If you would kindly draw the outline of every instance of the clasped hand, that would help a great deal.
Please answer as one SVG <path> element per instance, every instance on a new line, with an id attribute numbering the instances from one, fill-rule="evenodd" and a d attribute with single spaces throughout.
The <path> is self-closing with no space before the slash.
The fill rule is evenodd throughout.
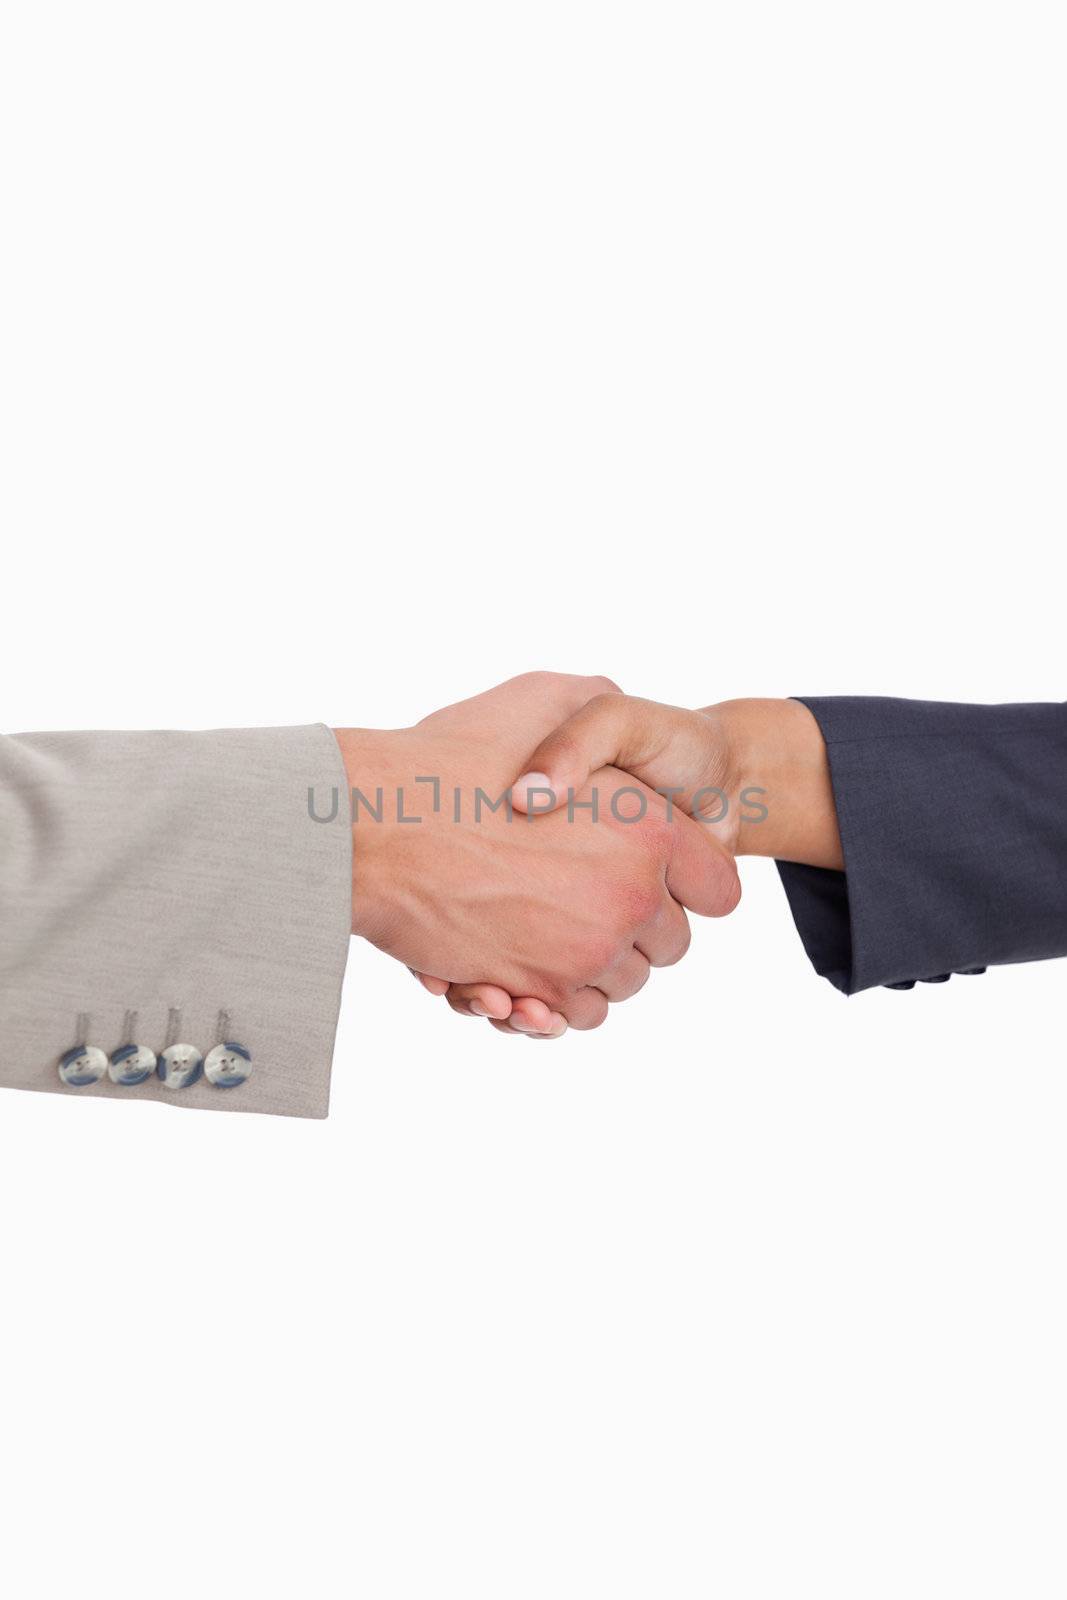
<path id="1" fill-rule="evenodd" d="M 690 935 L 686 911 L 718 917 L 735 909 L 741 894 L 736 866 L 741 776 L 734 759 L 736 723 L 728 706 L 697 713 L 627 698 L 607 679 L 532 672 L 434 714 L 405 730 L 336 730 L 353 796 L 353 930 L 408 966 L 433 994 L 445 994 L 456 1011 L 488 1017 L 499 1028 L 545 1037 L 601 1024 L 611 1003 L 633 996 L 647 980 L 652 967 L 673 964 L 687 951 Z"/>

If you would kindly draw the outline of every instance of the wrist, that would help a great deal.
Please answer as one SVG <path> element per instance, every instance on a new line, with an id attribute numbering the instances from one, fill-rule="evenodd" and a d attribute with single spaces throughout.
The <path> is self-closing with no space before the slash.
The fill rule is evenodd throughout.
<path id="1" fill-rule="evenodd" d="M 410 730 L 332 729 L 341 752 L 347 780 L 347 800 L 352 837 L 352 933 L 379 942 L 397 914 L 395 856 L 397 837 L 397 792 L 403 787 L 406 799 L 411 797 L 412 762 L 408 753 Z"/>
<path id="2" fill-rule="evenodd" d="M 827 749 L 816 719 L 802 702 L 788 699 L 749 699 L 724 702 L 706 711 L 720 721 L 731 775 L 730 796 L 738 806 L 736 854 L 763 856 L 841 870 L 843 862 Z"/>

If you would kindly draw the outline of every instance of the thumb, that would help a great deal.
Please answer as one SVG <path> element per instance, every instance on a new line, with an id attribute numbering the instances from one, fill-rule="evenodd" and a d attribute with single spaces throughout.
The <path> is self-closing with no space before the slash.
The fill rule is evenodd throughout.
<path id="1" fill-rule="evenodd" d="M 611 765 L 635 775 L 662 750 L 664 743 L 663 712 L 668 709 L 653 702 L 616 694 L 602 694 L 591 699 L 537 746 L 529 760 L 527 769 L 512 785 L 513 808 L 532 815 L 550 812 L 567 801 L 569 791 L 579 792 L 597 770 Z"/>
<path id="2" fill-rule="evenodd" d="M 727 915 L 735 909 L 741 899 L 741 885 L 734 857 L 702 824 L 683 815 L 676 815 L 672 833 L 671 854 L 666 875 L 667 887 L 673 898 L 688 909 L 702 916 L 719 917 Z"/>

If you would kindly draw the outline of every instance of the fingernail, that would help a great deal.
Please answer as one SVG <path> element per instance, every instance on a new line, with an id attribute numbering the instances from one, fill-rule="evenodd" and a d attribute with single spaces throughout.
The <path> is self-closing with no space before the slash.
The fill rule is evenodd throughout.
<path id="1" fill-rule="evenodd" d="M 513 1029 L 520 1032 L 528 1034 L 539 1034 L 542 1030 L 527 1022 L 522 1019 L 513 1016 L 509 1022 L 509 1026 Z"/>
<path id="2" fill-rule="evenodd" d="M 551 809 L 550 803 L 555 798 L 550 779 L 544 773 L 532 772 L 522 776 L 512 787 L 513 802 L 518 802 L 521 808 L 529 812 Z"/>
<path id="3" fill-rule="evenodd" d="M 488 1019 L 491 1015 L 490 1011 L 479 1002 L 475 1000 L 468 1001 L 469 1010 L 476 1016 Z"/>

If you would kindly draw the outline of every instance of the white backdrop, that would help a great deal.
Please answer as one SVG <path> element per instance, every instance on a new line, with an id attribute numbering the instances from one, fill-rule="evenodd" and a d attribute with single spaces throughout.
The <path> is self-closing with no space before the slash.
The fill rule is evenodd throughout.
<path id="1" fill-rule="evenodd" d="M 738 694 L 881 693 L 976 700 L 1063 699 L 1064 381 L 1067 352 L 1062 8 L 1028 3 L 768 4 L 60 4 L 14 0 L 0 12 L 0 393 L 3 727 L 218 726 L 310 721 L 393 726 L 529 667 L 609 673 L 637 693 L 695 705 Z M 1059 962 L 846 1001 L 810 972 L 771 865 L 753 863 L 736 917 L 698 928 L 691 955 L 592 1033 L 535 1048 L 454 1016 L 372 948 L 353 947 L 326 1125 L 9 1093 L 0 1103 L 0 1582 L 19 1600 L 62 1594 L 470 1600 L 1062 1596 L 1067 1081 Z"/>

